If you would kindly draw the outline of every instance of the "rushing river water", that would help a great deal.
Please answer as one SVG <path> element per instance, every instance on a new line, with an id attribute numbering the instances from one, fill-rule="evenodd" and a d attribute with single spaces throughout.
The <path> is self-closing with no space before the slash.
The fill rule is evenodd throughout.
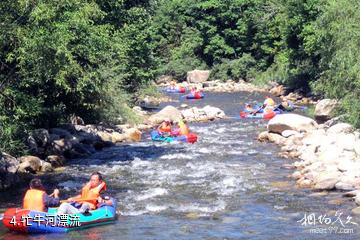
<path id="1" fill-rule="evenodd" d="M 350 222 L 360 223 L 360 219 L 352 215 L 349 210 L 355 207 L 355 203 L 342 199 L 340 192 L 331 192 L 323 196 L 310 190 L 296 189 L 294 181 L 286 177 L 293 172 L 281 166 L 293 162 L 276 156 L 279 148 L 271 144 L 260 143 L 256 141 L 257 134 L 266 128 L 266 122 L 262 120 L 253 120 L 233 118 L 214 122 L 190 124 L 191 129 L 200 136 L 197 144 L 177 144 L 155 143 L 150 140 L 149 134 L 145 134 L 142 142 L 108 148 L 88 158 L 71 161 L 63 173 L 54 173 L 50 181 L 67 194 L 81 188 L 92 171 L 99 171 L 104 173 L 111 194 L 118 199 L 120 215 L 117 221 L 113 224 L 60 235 L 43 235 L 25 236 L 9 232 L 0 225 L 0 239 L 140 239 L 360 239 L 360 227 L 346 221 L 351 217 Z M 170 103 L 177 106 L 184 102 L 191 106 L 204 106 L 208 104 L 223 109 L 228 116 L 238 116 L 239 111 L 244 102 L 260 100 L 264 97 L 259 94 L 239 93 L 208 93 L 205 99 L 197 101 L 186 101 Z M 0 208 L 10 207 L 8 197 L 0 203 Z M 316 222 L 312 221 L 311 216 L 316 216 Z M 310 221 L 304 221 L 305 214 Z M 321 225 L 321 217 L 325 217 Z M 17 198 L 16 203 L 21 204 Z M 320 231 L 328 233 L 315 233 Z"/>

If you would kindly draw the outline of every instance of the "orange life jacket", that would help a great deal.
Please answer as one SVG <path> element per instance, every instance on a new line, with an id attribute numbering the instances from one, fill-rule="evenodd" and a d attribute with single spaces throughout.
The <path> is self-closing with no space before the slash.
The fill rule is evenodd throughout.
<path id="1" fill-rule="evenodd" d="M 163 122 L 158 128 L 158 130 L 160 133 L 165 132 L 171 132 L 171 126 L 169 125 L 165 125 Z"/>
<path id="2" fill-rule="evenodd" d="M 23 200 L 23 208 L 26 209 L 31 210 L 44 212 L 46 211 L 46 207 L 43 201 L 44 194 L 46 194 L 45 191 L 34 189 L 28 189 L 26 193 Z"/>
<path id="3" fill-rule="evenodd" d="M 94 188 L 91 188 L 91 184 L 89 183 L 86 184 L 82 189 L 81 195 L 81 199 L 87 199 L 78 201 L 77 202 L 81 203 L 85 203 L 89 204 L 91 209 L 96 209 L 97 202 L 97 198 L 99 197 L 101 192 L 106 190 L 106 183 L 103 181 L 101 184 Z"/>

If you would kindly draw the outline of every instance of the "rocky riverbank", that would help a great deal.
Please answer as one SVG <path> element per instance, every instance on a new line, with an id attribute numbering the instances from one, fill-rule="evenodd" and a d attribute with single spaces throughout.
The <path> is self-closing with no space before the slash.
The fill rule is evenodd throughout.
<path id="1" fill-rule="evenodd" d="M 360 132 L 347 123 L 340 122 L 338 118 L 331 118 L 331 113 L 334 109 L 337 102 L 329 99 L 324 99 L 317 104 L 315 111 L 315 117 L 318 121 L 296 114 L 286 114 L 278 115 L 269 121 L 266 131 L 259 134 L 258 141 L 267 141 L 275 143 L 281 146 L 280 156 L 295 160 L 290 164 L 286 164 L 285 167 L 294 168 L 294 172 L 290 177 L 296 181 L 296 185 L 301 188 L 310 188 L 316 191 L 329 191 L 331 190 L 352 191 L 343 195 L 354 197 L 356 203 L 360 206 Z"/>
<path id="2" fill-rule="evenodd" d="M 87 157 L 103 148 L 126 142 L 136 142 L 141 140 L 142 132 L 155 127 L 166 118 L 170 117 L 173 120 L 185 119 L 189 122 L 200 122 L 211 121 L 217 119 L 224 118 L 226 114 L 220 109 L 209 106 L 202 108 L 183 106 L 181 110 L 169 105 L 153 115 L 140 107 L 134 107 L 134 113 L 138 114 L 143 120 L 142 124 L 133 125 L 127 124 L 111 126 L 89 124 L 85 125 L 83 121 L 79 119 L 71 124 L 62 125 L 57 128 L 45 129 L 37 129 L 32 132 L 27 139 L 27 143 L 29 150 L 29 155 L 23 156 L 16 158 L 5 153 L 1 153 L 0 158 L 0 191 L 4 190 L 27 181 L 33 176 L 54 171 L 65 165 L 67 161 L 71 159 Z"/>

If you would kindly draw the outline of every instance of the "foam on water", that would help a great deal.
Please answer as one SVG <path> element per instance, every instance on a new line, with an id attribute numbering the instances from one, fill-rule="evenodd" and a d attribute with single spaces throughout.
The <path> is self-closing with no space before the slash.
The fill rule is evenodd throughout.
<path id="1" fill-rule="evenodd" d="M 153 188 L 155 189 L 150 189 L 145 191 L 140 194 L 142 195 L 137 196 L 135 199 L 135 200 L 140 201 L 146 200 L 152 198 L 159 196 L 165 195 L 169 193 L 168 192 L 166 189 L 162 188 Z"/>

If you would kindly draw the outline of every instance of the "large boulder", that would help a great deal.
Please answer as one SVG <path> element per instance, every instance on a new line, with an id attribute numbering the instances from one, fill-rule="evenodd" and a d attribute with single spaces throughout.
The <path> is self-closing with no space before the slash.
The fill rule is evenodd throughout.
<path id="1" fill-rule="evenodd" d="M 327 120 L 331 119 L 331 118 L 334 113 L 335 108 L 336 108 L 338 103 L 336 100 L 330 99 L 324 99 L 320 101 L 319 101 L 316 106 L 315 109 L 315 113 L 314 113 L 316 121 L 320 123 L 326 122 Z"/>
<path id="2" fill-rule="evenodd" d="M 320 190 L 329 190 L 335 188 L 335 186 L 340 180 L 341 175 L 340 174 L 339 172 L 333 171 L 329 172 L 327 171 L 325 172 L 321 172 L 315 179 L 315 183 L 314 188 Z"/>
<path id="3" fill-rule="evenodd" d="M 268 131 L 271 132 L 282 134 L 283 131 L 288 130 L 294 130 L 300 132 L 307 132 L 316 129 L 318 126 L 316 122 L 313 119 L 296 114 L 279 114 L 274 117 L 274 118 L 270 120 L 267 126 Z"/>
<path id="4" fill-rule="evenodd" d="M 53 169 L 50 163 L 46 162 L 35 156 L 24 156 L 19 158 L 20 164 L 18 170 L 18 172 L 26 172 L 35 173 L 40 171 L 44 172 L 48 172 L 53 171 Z"/>
<path id="5" fill-rule="evenodd" d="M 192 83 L 202 83 L 207 81 L 210 75 L 210 71 L 208 70 L 195 70 L 187 72 L 187 82 Z"/>
<path id="6" fill-rule="evenodd" d="M 178 109 L 174 107 L 169 105 L 164 108 L 157 113 L 149 117 L 149 121 L 154 124 L 159 124 L 167 118 L 171 120 L 176 121 L 182 119 L 182 117 L 181 113 Z"/>
<path id="7" fill-rule="evenodd" d="M 213 107 L 208 105 L 206 106 L 202 109 L 206 114 L 209 120 L 217 119 L 220 118 L 224 118 L 225 116 L 225 115 L 224 111 L 219 108 L 215 107 Z"/>
<path id="8" fill-rule="evenodd" d="M 19 181 L 20 179 L 18 175 L 16 173 L 18 166 L 20 162 L 17 158 L 11 156 L 5 153 L 0 153 L 0 191 L 8 188 Z"/>

